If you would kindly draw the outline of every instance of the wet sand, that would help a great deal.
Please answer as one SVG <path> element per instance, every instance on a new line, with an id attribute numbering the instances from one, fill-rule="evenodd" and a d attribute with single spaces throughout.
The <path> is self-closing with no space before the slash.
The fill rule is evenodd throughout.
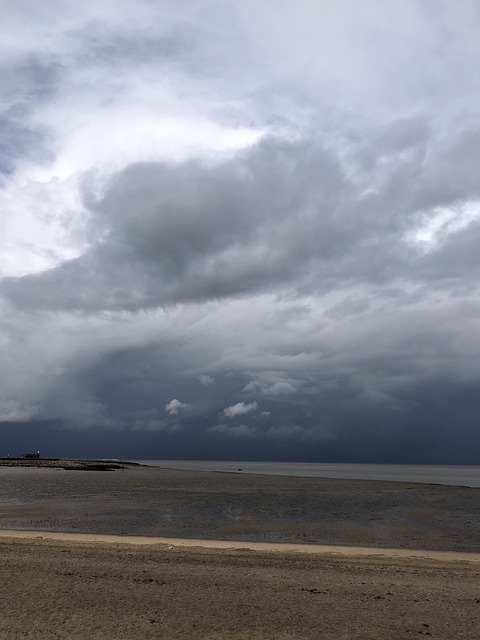
<path id="1" fill-rule="evenodd" d="M 305 544 L 317 544 L 480 552 L 480 489 L 460 487 L 394 482 L 346 480 L 200 472 L 147 468 L 108 472 L 66 471 L 58 469 L 0 469 L 0 528 L 180 538 L 214 539 Z"/>
<path id="2" fill-rule="evenodd" d="M 255 639 L 318 638 L 405 639 L 419 637 L 477 640 L 480 636 L 480 489 L 399 483 L 255 476 L 148 469 L 121 472 L 73 472 L 42 470 L 0 472 L 0 638 L 196 638 Z"/>

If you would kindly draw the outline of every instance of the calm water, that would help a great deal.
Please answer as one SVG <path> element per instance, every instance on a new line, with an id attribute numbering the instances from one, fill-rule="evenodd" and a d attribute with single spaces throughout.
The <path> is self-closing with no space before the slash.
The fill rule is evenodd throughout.
<path id="1" fill-rule="evenodd" d="M 360 464 L 266 462 L 222 461 L 155 460 L 154 460 L 138 460 L 144 464 L 188 470 L 234 472 L 241 470 L 246 473 L 295 476 L 382 480 L 458 485 L 474 487 L 480 487 L 480 466 L 460 466 Z"/>

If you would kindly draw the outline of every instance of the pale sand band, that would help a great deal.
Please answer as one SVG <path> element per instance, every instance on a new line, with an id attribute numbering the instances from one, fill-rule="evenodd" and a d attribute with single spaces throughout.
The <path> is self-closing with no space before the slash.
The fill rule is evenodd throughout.
<path id="1" fill-rule="evenodd" d="M 134 536 L 122 535 L 108 535 L 35 531 L 5 530 L 0 530 L 0 538 L 9 538 L 84 543 L 125 544 L 142 545 L 162 545 L 170 547 L 218 549 L 229 550 L 247 550 L 263 552 L 301 553 L 314 554 L 325 554 L 345 556 L 359 556 L 434 560 L 450 562 L 455 561 L 468 562 L 480 564 L 480 553 L 401 549 L 303 544 L 297 544 L 195 539 Z"/>

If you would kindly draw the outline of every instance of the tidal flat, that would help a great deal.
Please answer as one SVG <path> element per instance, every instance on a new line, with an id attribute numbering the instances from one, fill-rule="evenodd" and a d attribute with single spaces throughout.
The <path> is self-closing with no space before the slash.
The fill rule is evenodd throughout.
<path id="1" fill-rule="evenodd" d="M 428 549 L 480 552 L 480 488 L 394 482 L 255 475 L 251 474 L 189 471 L 138 466 L 110 472 L 82 471 L 56 469 L 0 468 L 0 528 L 106 534 L 318 544 L 332 544 L 394 548 Z"/>

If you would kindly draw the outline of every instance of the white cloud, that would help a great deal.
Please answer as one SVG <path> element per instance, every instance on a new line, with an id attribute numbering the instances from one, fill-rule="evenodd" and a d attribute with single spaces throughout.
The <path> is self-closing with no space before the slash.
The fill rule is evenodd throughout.
<path id="1" fill-rule="evenodd" d="M 215 380 L 214 378 L 205 374 L 203 374 L 198 377 L 198 378 L 201 383 L 205 386 L 208 386 L 214 384 Z"/>
<path id="2" fill-rule="evenodd" d="M 247 414 L 256 410 L 257 408 L 257 402 L 255 401 L 251 403 L 240 402 L 234 405 L 227 407 L 223 410 L 223 415 L 229 418 Z"/>
<path id="3" fill-rule="evenodd" d="M 176 415 L 181 411 L 187 408 L 188 408 L 188 404 L 180 402 L 178 399 L 173 399 L 165 405 L 165 411 L 166 411 L 171 415 Z"/>
<path id="4" fill-rule="evenodd" d="M 409 231 L 405 234 L 405 241 L 414 246 L 427 253 L 436 249 L 442 242 L 447 240 L 453 234 L 458 231 L 468 227 L 476 221 L 480 219 L 480 201 L 468 201 L 456 203 L 455 205 L 432 210 L 427 212 L 422 216 L 424 223 L 416 223 L 413 229 Z"/>
<path id="5" fill-rule="evenodd" d="M 84 251 L 88 243 L 84 230 L 88 215 L 80 196 L 78 178 L 75 176 L 67 180 L 51 179 L 46 182 L 31 179 L 25 180 L 21 179 L 13 180 L 0 191 L 0 231 L 0 276 L 18 276 L 45 271 L 79 255 Z"/>

